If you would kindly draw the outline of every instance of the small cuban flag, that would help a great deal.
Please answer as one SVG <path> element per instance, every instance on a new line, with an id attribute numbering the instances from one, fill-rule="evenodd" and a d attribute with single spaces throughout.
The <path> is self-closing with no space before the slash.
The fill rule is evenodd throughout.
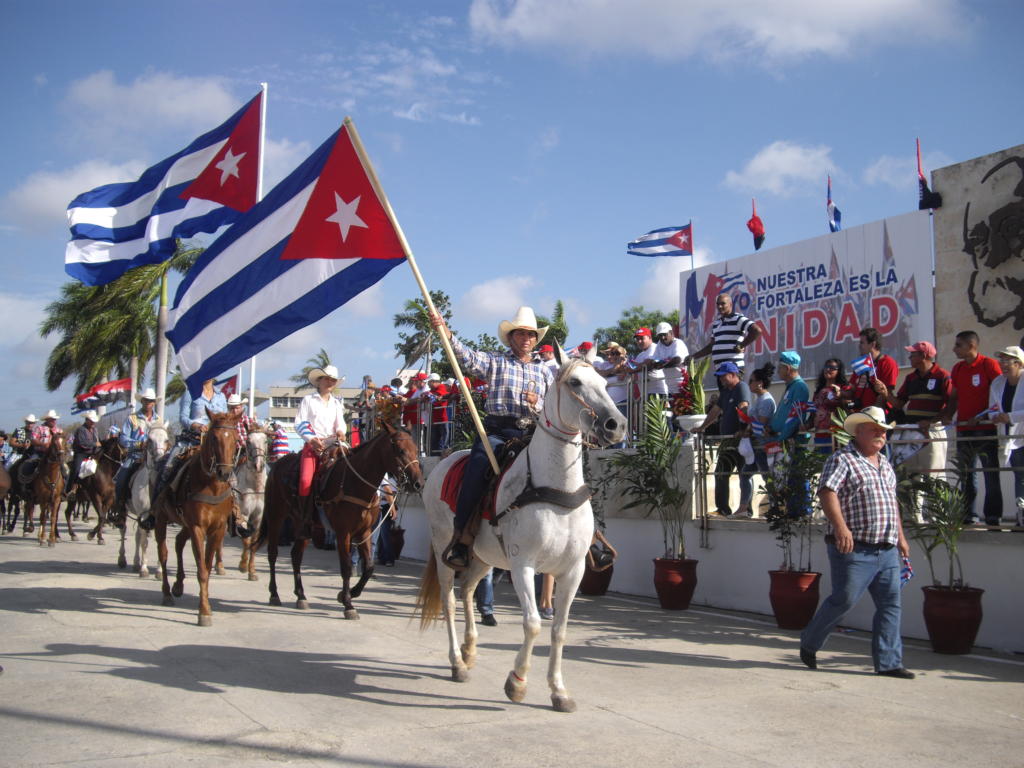
<path id="1" fill-rule="evenodd" d="M 765 425 L 738 407 L 736 409 L 738 417 L 742 422 L 750 426 L 754 436 L 763 436 Z"/>
<path id="2" fill-rule="evenodd" d="M 868 354 L 860 358 L 853 360 L 850 364 L 853 373 L 857 375 L 875 375 L 875 368 L 874 361 L 871 355 Z"/>
<path id="3" fill-rule="evenodd" d="M 667 227 L 653 230 L 632 241 L 627 244 L 627 254 L 646 257 L 669 256 L 688 256 L 693 254 L 692 221 L 685 226 Z"/>
<path id="4" fill-rule="evenodd" d="M 840 231 L 841 227 L 841 212 L 835 205 L 832 198 L 831 185 L 831 179 L 828 175 L 827 184 L 827 215 L 830 231 L 834 233 Z"/>
<path id="5" fill-rule="evenodd" d="M 908 557 L 902 557 L 902 563 L 900 573 L 900 584 L 901 588 L 905 586 L 909 580 L 913 578 L 914 574 L 910 558 Z"/>

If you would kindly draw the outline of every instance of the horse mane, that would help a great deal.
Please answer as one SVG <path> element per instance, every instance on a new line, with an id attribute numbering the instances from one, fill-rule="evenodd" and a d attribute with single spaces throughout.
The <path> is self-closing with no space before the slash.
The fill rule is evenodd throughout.
<path id="1" fill-rule="evenodd" d="M 562 383 L 566 377 L 570 375 L 578 368 L 582 366 L 593 367 L 592 364 L 581 358 L 573 358 L 562 365 L 555 377 L 555 383 L 558 384 Z"/>

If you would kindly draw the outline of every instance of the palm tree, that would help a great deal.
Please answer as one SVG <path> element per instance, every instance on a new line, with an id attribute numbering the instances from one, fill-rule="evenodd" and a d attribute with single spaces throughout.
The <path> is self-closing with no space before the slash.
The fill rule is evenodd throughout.
<path id="1" fill-rule="evenodd" d="M 332 363 L 329 356 L 325 349 L 321 348 L 317 354 L 307 360 L 307 364 L 302 368 L 301 372 L 291 376 L 289 380 L 296 385 L 296 391 L 313 388 L 308 379 L 309 372 L 317 368 L 324 368 Z"/>
<path id="2" fill-rule="evenodd" d="M 564 347 L 569 334 L 569 330 L 565 320 L 565 310 L 563 302 L 560 299 L 555 302 L 553 313 L 550 318 L 540 315 L 537 316 L 537 322 L 539 327 L 549 326 L 549 330 L 545 338 L 545 342 L 557 343 Z"/>
<path id="3" fill-rule="evenodd" d="M 394 328 L 411 328 L 410 334 L 403 331 L 398 332 L 399 341 L 395 344 L 396 356 L 405 360 L 404 368 L 429 353 L 432 330 L 427 305 L 422 298 L 405 301 L 404 312 L 394 314 Z M 447 323 L 451 318 L 451 301 L 448 295 L 442 291 L 431 291 L 430 296 L 435 307 Z"/>
<path id="4" fill-rule="evenodd" d="M 124 377 L 145 367 L 153 357 L 156 325 L 155 301 L 159 296 L 161 280 L 169 271 L 186 272 L 202 252 L 202 248 L 188 247 L 179 240 L 176 254 L 166 262 L 134 268 L 115 281 L 103 286 L 86 286 L 74 280 L 62 285 L 60 298 L 46 307 L 47 316 L 40 325 L 40 335 L 45 338 L 57 332 L 61 337 L 50 354 L 44 373 L 45 382 L 49 391 L 53 391 L 74 376 L 76 389 L 81 392 L 110 377 Z"/>

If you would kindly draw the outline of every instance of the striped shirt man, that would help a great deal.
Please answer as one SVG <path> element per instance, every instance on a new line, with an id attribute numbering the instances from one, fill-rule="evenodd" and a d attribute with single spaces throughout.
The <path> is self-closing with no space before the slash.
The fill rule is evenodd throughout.
<path id="1" fill-rule="evenodd" d="M 743 342 L 753 325 L 753 321 L 738 312 L 733 312 L 726 316 L 718 315 L 711 325 L 713 369 L 717 369 L 725 362 L 733 362 L 742 372 L 744 365 L 744 355 L 742 351 L 737 351 L 737 347 Z"/>
<path id="2" fill-rule="evenodd" d="M 454 351 L 469 373 L 486 380 L 489 386 L 485 407 L 485 413 L 495 416 L 525 417 L 531 414 L 531 408 L 524 398 L 525 392 L 534 391 L 538 396 L 537 410 L 541 409 L 549 378 L 545 367 L 539 362 L 522 363 L 509 350 L 502 353 L 489 353 L 474 351 L 463 344 L 454 336 L 451 343 Z"/>
<path id="3" fill-rule="evenodd" d="M 906 417 L 915 422 L 927 419 L 936 419 L 948 403 L 952 390 L 952 382 L 949 372 L 937 364 L 933 364 L 926 374 L 922 374 L 916 369 L 910 370 L 896 396 L 897 400 L 903 403 L 903 410 Z"/>
<path id="4" fill-rule="evenodd" d="M 819 487 L 833 490 L 838 497 L 840 510 L 855 542 L 876 545 L 897 545 L 899 538 L 899 510 L 896 494 L 896 477 L 891 465 L 884 455 L 878 454 L 879 463 L 877 468 L 862 455 L 852 440 L 848 445 L 836 452 L 827 459 L 819 479 Z M 828 524 L 828 535 L 834 535 L 831 524 Z"/>

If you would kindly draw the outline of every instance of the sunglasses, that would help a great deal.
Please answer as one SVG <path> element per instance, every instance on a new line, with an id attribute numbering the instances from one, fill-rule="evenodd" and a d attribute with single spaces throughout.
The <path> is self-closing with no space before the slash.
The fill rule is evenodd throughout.
<path id="1" fill-rule="evenodd" d="M 838 370 L 838 366 L 830 365 L 824 367 L 824 370 Z"/>

